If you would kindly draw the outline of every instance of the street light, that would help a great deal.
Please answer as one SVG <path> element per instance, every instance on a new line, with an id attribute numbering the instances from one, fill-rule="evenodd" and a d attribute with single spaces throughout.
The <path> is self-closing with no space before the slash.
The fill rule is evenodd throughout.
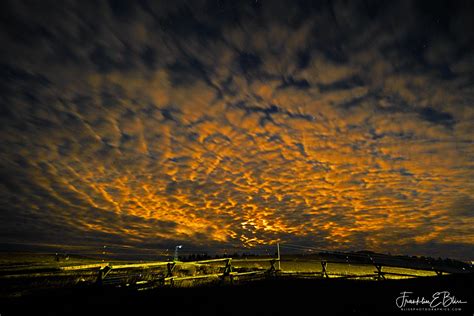
<path id="1" fill-rule="evenodd" d="M 179 245 L 175 247 L 175 250 L 174 257 L 173 261 L 178 261 L 178 249 L 182 248 L 182 245 Z"/>

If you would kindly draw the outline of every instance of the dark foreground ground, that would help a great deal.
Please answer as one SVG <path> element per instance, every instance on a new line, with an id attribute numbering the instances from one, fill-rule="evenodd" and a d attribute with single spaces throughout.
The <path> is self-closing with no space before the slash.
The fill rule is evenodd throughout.
<path id="1" fill-rule="evenodd" d="M 4 299 L 0 300 L 0 316 L 19 315 L 240 315 L 329 315 L 333 314 L 388 315 L 394 314 L 405 315 L 439 315 L 447 313 L 454 315 L 473 315 L 474 291 L 474 275 L 468 274 L 401 280 L 369 281 L 325 279 L 314 280 L 276 279 L 256 281 L 238 285 L 220 285 L 189 288 L 164 288 L 140 292 L 130 289 L 81 288 L 46 291 L 24 297 Z M 402 311 L 396 305 L 395 301 L 402 291 L 413 292 L 412 298 L 424 297 L 430 300 L 435 292 L 448 291 L 459 300 L 467 301 L 467 304 L 452 304 L 441 310 L 430 310 Z M 422 304 L 405 306 L 413 308 L 429 308 Z"/>

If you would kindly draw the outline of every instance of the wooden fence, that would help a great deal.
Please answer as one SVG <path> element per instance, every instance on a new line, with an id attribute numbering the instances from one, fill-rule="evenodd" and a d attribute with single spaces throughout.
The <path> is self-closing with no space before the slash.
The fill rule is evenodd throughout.
<path id="1" fill-rule="evenodd" d="M 368 263 L 355 258 L 344 260 L 313 260 L 320 262 L 321 272 L 306 272 L 284 271 L 280 270 L 280 257 L 275 258 L 257 258 L 241 259 L 225 258 L 185 262 L 180 261 L 135 263 L 129 264 L 116 264 L 104 263 L 64 267 L 60 269 L 67 271 L 88 270 L 97 270 L 97 284 L 112 286 L 137 286 L 141 288 L 152 288 L 162 286 L 173 286 L 182 281 L 213 280 L 232 283 L 237 280 L 274 277 L 283 278 L 328 278 L 332 277 L 345 278 L 370 278 L 383 281 L 387 276 L 408 277 L 420 277 L 416 274 L 388 272 L 383 271 L 383 267 L 393 267 L 431 271 L 439 275 L 459 272 L 445 267 L 423 266 L 418 265 L 410 266 L 387 261 L 371 257 Z M 352 274 L 338 275 L 329 271 L 332 264 L 373 265 L 375 269 L 372 274 Z M 177 267 L 190 266 L 201 267 L 205 266 L 214 268 L 216 263 L 219 272 L 190 275 L 179 275 L 176 271 Z M 235 267 L 247 262 L 262 263 L 268 263 L 268 267 L 245 271 Z"/>

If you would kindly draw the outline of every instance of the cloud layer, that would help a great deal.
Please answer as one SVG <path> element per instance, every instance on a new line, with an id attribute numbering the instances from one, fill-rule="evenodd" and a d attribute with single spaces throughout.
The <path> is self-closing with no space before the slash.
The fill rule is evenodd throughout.
<path id="1" fill-rule="evenodd" d="M 7 48 L 1 51 L 0 174 L 0 235 L 3 242 L 66 244 L 109 244 L 157 247 L 184 242 L 200 247 L 253 246 L 278 242 L 291 242 L 332 249 L 368 249 L 406 253 L 415 252 L 468 257 L 474 254 L 473 214 L 474 196 L 474 86 L 473 33 L 472 4 L 458 2 L 456 6 L 440 3 L 404 2 L 381 5 L 371 1 L 298 4 L 291 2 L 222 2 L 142 4 L 65 2 L 60 4 L 14 2 L 4 5 L 0 35 Z"/>

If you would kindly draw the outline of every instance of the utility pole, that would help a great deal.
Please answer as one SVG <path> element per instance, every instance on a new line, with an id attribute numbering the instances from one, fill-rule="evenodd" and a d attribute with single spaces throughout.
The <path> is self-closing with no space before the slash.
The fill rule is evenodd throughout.
<path id="1" fill-rule="evenodd" d="M 278 270 L 281 270 L 280 257 L 280 247 L 278 242 L 277 244 L 277 249 L 278 265 Z"/>

